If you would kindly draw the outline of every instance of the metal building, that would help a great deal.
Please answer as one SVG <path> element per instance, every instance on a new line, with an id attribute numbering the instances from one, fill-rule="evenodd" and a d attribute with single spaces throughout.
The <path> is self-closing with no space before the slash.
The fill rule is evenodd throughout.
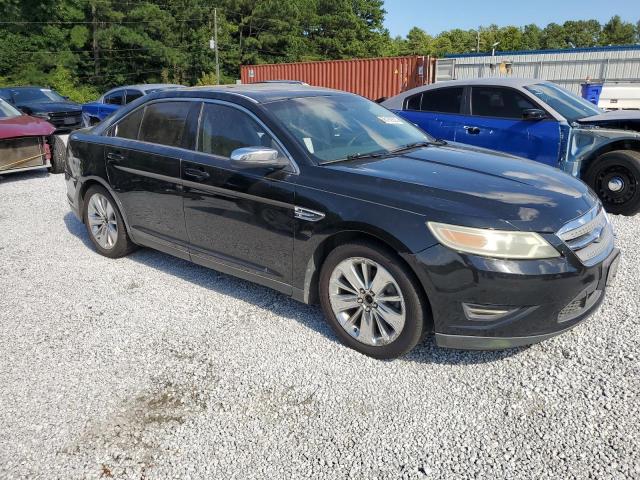
<path id="1" fill-rule="evenodd" d="M 594 83 L 606 82 L 611 83 L 631 83 L 640 82 L 640 44 L 630 46 L 620 46 L 550 50 L 496 52 L 495 56 L 479 54 L 449 55 L 445 58 L 436 60 L 435 81 L 491 77 L 504 77 L 537 78 L 553 81 L 575 93 L 580 95 L 580 84 L 588 79 Z"/>

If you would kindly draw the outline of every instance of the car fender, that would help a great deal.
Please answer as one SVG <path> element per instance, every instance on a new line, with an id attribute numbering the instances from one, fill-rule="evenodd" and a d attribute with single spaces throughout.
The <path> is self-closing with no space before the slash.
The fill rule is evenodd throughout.
<path id="1" fill-rule="evenodd" d="M 566 155 L 562 162 L 562 169 L 575 177 L 582 178 L 592 161 L 608 151 L 624 149 L 635 150 L 640 151 L 640 132 L 613 129 L 572 127 L 569 136 Z"/>

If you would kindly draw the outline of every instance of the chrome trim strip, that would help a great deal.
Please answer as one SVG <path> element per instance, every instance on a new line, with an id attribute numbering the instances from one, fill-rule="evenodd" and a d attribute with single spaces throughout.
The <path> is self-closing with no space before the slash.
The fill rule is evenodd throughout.
<path id="1" fill-rule="evenodd" d="M 281 208 L 290 209 L 294 208 L 293 204 L 278 201 L 255 195 L 245 193 L 201 183 L 185 180 L 181 180 L 180 184 L 187 188 L 198 189 L 207 192 L 217 194 L 228 197 L 245 199 L 262 203 Z"/>
<path id="2" fill-rule="evenodd" d="M 294 214 L 295 218 L 306 221 L 315 222 L 319 221 L 325 218 L 325 214 L 321 212 L 301 207 L 295 206 L 294 210 Z"/>

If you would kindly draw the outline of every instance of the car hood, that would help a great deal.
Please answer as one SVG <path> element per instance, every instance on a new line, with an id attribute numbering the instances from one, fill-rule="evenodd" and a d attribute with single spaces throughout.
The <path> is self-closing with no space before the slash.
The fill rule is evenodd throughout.
<path id="1" fill-rule="evenodd" d="M 440 147 L 429 147 L 390 157 L 332 164 L 322 167 L 342 174 L 351 174 L 349 181 L 358 196 L 371 201 L 424 214 L 428 220 L 447 222 L 476 227 L 514 229 L 542 232 L 555 232 L 572 219 L 582 215 L 595 206 L 599 200 L 584 183 L 554 168 L 530 161 L 492 151 L 454 144 Z"/>
<path id="2" fill-rule="evenodd" d="M 25 115 L 8 118 L 0 118 L 0 139 L 4 139 L 11 138 L 29 136 L 47 136 L 51 134 L 55 131 L 55 127 L 44 120 Z"/>
<path id="3" fill-rule="evenodd" d="M 16 104 L 17 108 L 33 113 L 47 113 L 70 112 L 81 112 L 81 106 L 72 102 L 36 102 L 32 103 Z"/>
<path id="4" fill-rule="evenodd" d="M 601 114 L 583 118 L 576 121 L 581 125 L 586 125 L 640 131 L 640 111 L 636 110 L 618 110 L 605 112 Z"/>

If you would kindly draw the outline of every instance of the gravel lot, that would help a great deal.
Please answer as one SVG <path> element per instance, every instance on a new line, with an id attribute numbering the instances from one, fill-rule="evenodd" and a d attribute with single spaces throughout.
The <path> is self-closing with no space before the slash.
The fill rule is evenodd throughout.
<path id="1" fill-rule="evenodd" d="M 139 250 L 128 258 L 112 261 L 92 251 L 83 225 L 68 211 L 63 177 L 38 172 L 5 176 L 0 184 L 0 478 L 345 478 L 640 478 L 640 271 L 640 218 L 614 218 L 623 258 L 615 287 L 596 316 L 566 335 L 529 348 L 492 353 L 450 351 L 436 348 L 430 338 L 408 357 L 390 363 L 369 359 L 339 344 L 316 307 L 302 305 L 272 291 L 151 250 Z"/>

